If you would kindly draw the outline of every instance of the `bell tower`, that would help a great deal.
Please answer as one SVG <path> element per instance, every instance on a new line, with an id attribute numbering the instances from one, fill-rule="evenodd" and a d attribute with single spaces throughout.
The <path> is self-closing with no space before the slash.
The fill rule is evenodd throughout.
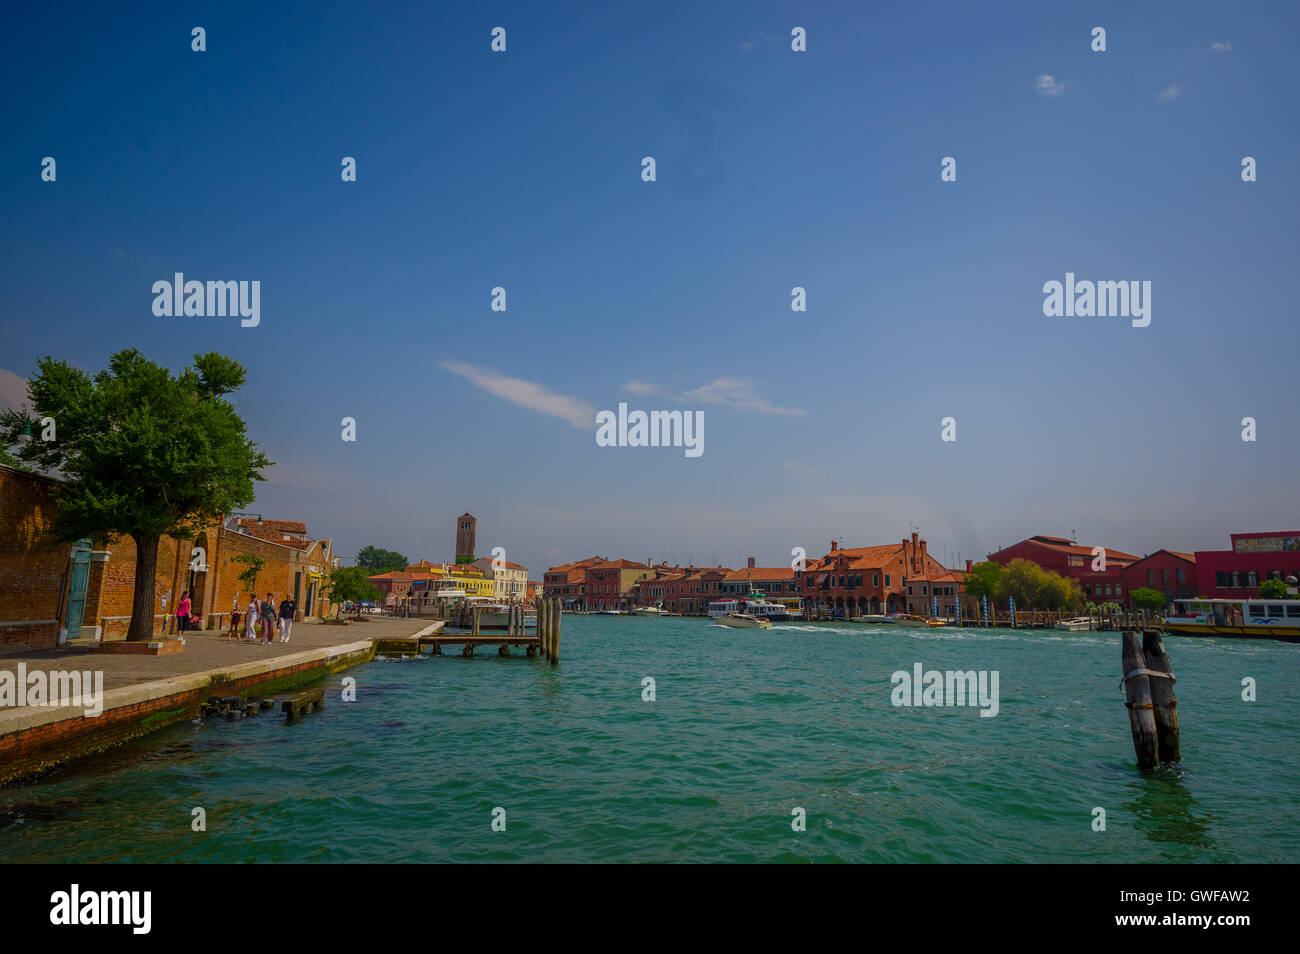
<path id="1" fill-rule="evenodd" d="M 476 541 L 476 518 L 466 512 L 457 518 L 455 542 L 455 557 L 457 563 L 467 562 L 473 562 L 476 557 L 475 545 Z"/>

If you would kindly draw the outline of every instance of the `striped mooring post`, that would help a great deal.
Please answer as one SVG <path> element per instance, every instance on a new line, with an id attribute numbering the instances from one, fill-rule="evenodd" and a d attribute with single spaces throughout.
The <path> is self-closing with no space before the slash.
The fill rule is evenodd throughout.
<path id="1" fill-rule="evenodd" d="M 1016 624 L 1015 607 L 1014 598 L 1009 598 L 1009 607 L 1011 628 L 1016 629 Z"/>

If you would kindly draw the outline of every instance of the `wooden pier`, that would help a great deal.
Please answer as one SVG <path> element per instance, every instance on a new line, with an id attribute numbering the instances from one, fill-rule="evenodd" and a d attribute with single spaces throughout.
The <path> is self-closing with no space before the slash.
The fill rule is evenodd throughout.
<path id="1" fill-rule="evenodd" d="M 497 646 L 497 656 L 509 657 L 514 647 L 524 647 L 527 658 L 535 658 L 540 653 L 554 665 L 558 663 L 561 625 L 562 618 L 558 598 L 538 601 L 535 632 L 530 635 L 525 624 L 525 608 L 521 605 L 511 606 L 507 626 L 503 629 L 488 631 L 481 628 L 478 608 L 471 608 L 463 617 L 465 632 L 453 633 L 446 632 L 446 620 L 440 620 L 415 636 L 376 640 L 375 656 L 409 657 L 421 655 L 427 648 L 432 656 L 442 656 L 444 647 L 459 646 L 463 657 L 473 657 L 478 647 Z"/>

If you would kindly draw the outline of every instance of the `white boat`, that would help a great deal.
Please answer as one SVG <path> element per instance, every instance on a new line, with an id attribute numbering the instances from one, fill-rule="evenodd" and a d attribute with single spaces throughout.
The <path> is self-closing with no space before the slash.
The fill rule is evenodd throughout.
<path id="1" fill-rule="evenodd" d="M 723 616 L 714 617 L 719 624 L 734 628 L 771 628 L 772 622 L 768 619 L 743 613 L 730 613 Z"/>
<path id="2" fill-rule="evenodd" d="M 469 597 L 470 608 L 479 608 L 479 630 L 508 629 L 511 608 L 509 604 L 495 601 L 485 597 Z M 536 615 L 534 610 L 530 616 L 528 609 L 524 612 L 524 625 L 526 629 L 536 627 Z"/>
<path id="3" fill-rule="evenodd" d="M 1054 629 L 1075 632 L 1091 631 L 1092 627 L 1092 620 L 1088 617 L 1077 617 L 1069 619 L 1061 620 L 1054 624 Z"/>
<path id="4" fill-rule="evenodd" d="M 664 610 L 657 606 L 642 606 L 631 609 L 631 615 L 644 616 L 665 616 L 670 615 Z"/>
<path id="5" fill-rule="evenodd" d="M 791 618 L 790 609 L 783 604 L 767 600 L 763 594 L 755 592 L 745 599 L 731 598 L 712 601 L 707 610 L 709 618 L 720 619 L 731 614 L 748 615 L 771 621 L 784 621 Z"/>
<path id="6" fill-rule="evenodd" d="M 1300 642 L 1300 599 L 1279 600 L 1254 598 L 1245 600 L 1193 599 L 1175 600 L 1174 612 L 1162 620 L 1165 633 L 1188 636 L 1215 636 L 1276 639 L 1288 642 Z"/>
<path id="7" fill-rule="evenodd" d="M 893 625 L 897 621 L 891 616 L 880 614 L 868 614 L 866 615 L 852 617 L 850 621 L 853 622 L 877 625 Z"/>
<path id="8" fill-rule="evenodd" d="M 624 615 L 623 610 L 613 609 L 603 609 L 595 611 L 595 615 Z"/>

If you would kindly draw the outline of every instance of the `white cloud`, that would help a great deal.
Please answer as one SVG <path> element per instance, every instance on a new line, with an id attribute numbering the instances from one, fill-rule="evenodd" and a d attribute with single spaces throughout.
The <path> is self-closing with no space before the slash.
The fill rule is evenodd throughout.
<path id="1" fill-rule="evenodd" d="M 638 380 L 633 380 L 626 383 L 622 388 L 627 392 L 639 395 L 653 394 L 658 392 L 658 387 L 652 384 Z"/>
<path id="2" fill-rule="evenodd" d="M 18 409 L 28 405 L 28 384 L 26 379 L 8 370 L 0 369 L 0 406 L 7 408 Z"/>
<path id="3" fill-rule="evenodd" d="M 1231 42 L 1217 41 L 1210 44 L 1210 49 L 1217 53 L 1221 53 L 1229 51 L 1231 48 Z"/>
<path id="4" fill-rule="evenodd" d="M 1046 74 L 1040 74 L 1035 81 L 1035 87 L 1040 94 L 1055 97 L 1063 95 L 1065 91 L 1065 82 L 1057 82 L 1053 76 Z"/>
<path id="5" fill-rule="evenodd" d="M 533 411 L 564 420 L 579 429 L 590 430 L 595 428 L 595 408 L 580 399 L 552 392 L 543 386 L 523 379 L 507 377 L 496 372 L 465 363 L 443 361 L 438 364 L 442 368 L 467 379 L 477 386 L 500 398 Z"/>
<path id="6" fill-rule="evenodd" d="M 1173 85 L 1163 90 L 1158 94 L 1157 99 L 1161 101 L 1172 101 L 1180 96 L 1182 91 L 1180 85 Z"/>
<path id="7" fill-rule="evenodd" d="M 723 377 L 694 390 L 684 392 L 681 398 L 707 403 L 721 404 L 744 411 L 753 411 L 764 414 L 797 416 L 805 413 L 803 410 L 776 406 L 759 396 L 752 381 L 734 378 Z"/>

